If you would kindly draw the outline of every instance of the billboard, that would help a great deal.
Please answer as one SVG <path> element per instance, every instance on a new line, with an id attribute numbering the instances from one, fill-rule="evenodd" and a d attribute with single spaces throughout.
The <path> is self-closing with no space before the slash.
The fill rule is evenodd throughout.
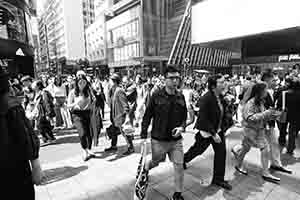
<path id="1" fill-rule="evenodd" d="M 300 25 L 300 11 L 299 13 L 300 4 L 300 0 L 223 0 L 206 0 L 198 1 L 194 0 L 194 3 L 192 7 L 192 43 L 197 43 L 198 44 L 248 36 L 296 27 Z"/>

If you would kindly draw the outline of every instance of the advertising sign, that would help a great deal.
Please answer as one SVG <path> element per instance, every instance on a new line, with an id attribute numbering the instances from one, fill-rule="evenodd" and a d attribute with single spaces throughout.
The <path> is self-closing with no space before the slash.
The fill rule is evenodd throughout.
<path id="1" fill-rule="evenodd" d="M 204 43 L 222 40 L 254 35 L 262 33 L 267 33 L 280 30 L 296 27 L 300 25 L 300 14 L 299 10 L 300 4 L 300 0 L 223 0 L 204 0 L 202 1 L 196 1 L 192 7 L 192 43 Z"/>

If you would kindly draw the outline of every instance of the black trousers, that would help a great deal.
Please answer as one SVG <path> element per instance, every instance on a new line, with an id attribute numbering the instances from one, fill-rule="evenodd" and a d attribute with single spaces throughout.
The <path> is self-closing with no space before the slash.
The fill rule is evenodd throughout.
<path id="1" fill-rule="evenodd" d="M 291 122 L 289 126 L 288 139 L 287 152 L 289 153 L 293 153 L 296 148 L 296 140 L 298 133 L 300 129 L 298 124 L 292 123 Z"/>
<path id="2" fill-rule="evenodd" d="M 206 138 L 205 138 L 199 133 L 198 132 L 195 136 L 195 142 L 191 148 L 184 154 L 184 162 L 187 163 L 189 162 L 199 155 L 201 155 L 208 148 L 210 144 L 212 145 L 215 153 L 214 159 L 213 180 L 214 181 L 223 181 L 224 179 L 225 174 L 226 158 L 226 145 L 224 135 L 224 133 L 220 133 L 219 135 L 222 141 L 221 143 L 215 143 L 212 137 Z"/>
<path id="3" fill-rule="evenodd" d="M 77 110 L 72 112 L 72 116 L 74 121 L 73 123 L 76 128 L 78 132 L 82 148 L 85 149 L 91 149 L 92 147 L 92 141 L 91 126 L 90 122 L 91 118 L 91 112 L 90 110 L 86 110 L 82 111 Z"/>
<path id="4" fill-rule="evenodd" d="M 39 121 L 37 122 L 37 126 L 41 135 L 42 135 L 44 143 L 45 142 L 49 140 L 54 140 L 55 138 L 52 131 L 52 127 L 50 121 L 47 120 L 46 117 L 42 117 L 36 121 Z"/>
<path id="5" fill-rule="evenodd" d="M 280 132 L 279 139 L 278 137 L 278 141 L 281 146 L 285 146 L 286 144 L 286 136 L 288 135 L 287 131 L 287 127 L 288 123 L 283 123 L 277 122 L 278 128 Z"/>

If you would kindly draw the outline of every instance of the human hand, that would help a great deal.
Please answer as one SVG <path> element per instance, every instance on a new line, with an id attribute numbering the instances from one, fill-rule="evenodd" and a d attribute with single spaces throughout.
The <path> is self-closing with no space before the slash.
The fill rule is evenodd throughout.
<path id="1" fill-rule="evenodd" d="M 46 177 L 43 171 L 42 170 L 40 163 L 38 159 L 37 159 L 33 161 L 31 161 L 32 167 L 32 179 L 34 184 L 36 185 L 40 185 L 45 181 Z"/>
<path id="2" fill-rule="evenodd" d="M 175 138 L 177 138 L 181 136 L 181 135 L 184 131 L 183 127 L 177 127 L 173 129 L 172 132 L 172 136 Z"/>
<path id="3" fill-rule="evenodd" d="M 216 144 L 217 143 L 221 143 L 222 141 L 219 135 L 217 134 L 216 134 L 213 136 L 212 137 Z"/>

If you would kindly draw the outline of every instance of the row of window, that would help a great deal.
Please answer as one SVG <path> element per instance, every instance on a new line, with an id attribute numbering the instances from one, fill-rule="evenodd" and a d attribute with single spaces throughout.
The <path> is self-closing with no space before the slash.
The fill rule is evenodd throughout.
<path id="1" fill-rule="evenodd" d="M 140 45 L 137 41 L 136 43 L 127 44 L 121 48 L 114 48 L 113 51 L 113 58 L 114 62 L 127 60 L 131 58 L 138 57 L 140 56 Z"/>
<path id="2" fill-rule="evenodd" d="M 105 54 L 104 56 L 104 49 L 100 49 L 100 50 L 95 51 L 91 53 L 89 53 L 89 57 L 91 60 L 95 60 L 99 59 L 104 58 Z"/>
<path id="3" fill-rule="evenodd" d="M 110 43 L 116 43 L 120 37 L 123 37 L 124 39 L 128 38 L 132 38 L 137 37 L 139 33 L 139 29 L 138 20 L 135 20 L 127 24 L 122 25 L 122 26 L 116 28 L 109 31 L 109 35 L 110 37 L 109 39 Z"/>

